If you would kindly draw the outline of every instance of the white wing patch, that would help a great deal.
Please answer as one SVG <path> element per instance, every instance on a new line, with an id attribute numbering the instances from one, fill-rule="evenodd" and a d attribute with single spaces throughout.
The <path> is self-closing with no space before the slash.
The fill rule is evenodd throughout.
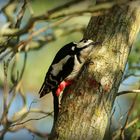
<path id="1" fill-rule="evenodd" d="M 73 52 L 75 50 L 75 46 L 74 45 L 71 49 Z"/>
<path id="2" fill-rule="evenodd" d="M 59 63 L 52 65 L 52 69 L 51 73 L 53 76 L 57 76 L 59 72 L 63 70 L 63 66 L 68 60 L 68 59 L 72 56 L 68 55 L 65 57 L 60 61 L 59 62 Z"/>

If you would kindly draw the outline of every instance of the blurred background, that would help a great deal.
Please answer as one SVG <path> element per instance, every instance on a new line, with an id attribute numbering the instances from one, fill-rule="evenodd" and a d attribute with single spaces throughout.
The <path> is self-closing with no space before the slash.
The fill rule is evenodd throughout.
<path id="1" fill-rule="evenodd" d="M 28 113 L 26 117 L 19 122 L 26 122 L 20 125 L 20 129 L 17 131 L 12 131 L 7 132 L 4 136 L 4 140 L 12 140 L 10 139 L 18 140 L 22 138 L 28 140 L 32 140 L 30 139 L 39 140 L 44 139 L 50 133 L 53 121 L 52 113 L 49 117 L 43 117 L 48 114 L 44 113 L 53 111 L 52 97 L 50 93 L 41 99 L 39 99 L 38 92 L 43 82 L 46 73 L 55 55 L 60 48 L 66 44 L 73 41 L 76 42 L 80 40 L 83 36 L 83 32 L 87 25 L 92 14 L 93 13 L 78 14 L 67 16 L 62 18 L 57 15 L 65 14 L 64 15 L 70 12 L 77 11 L 82 9 L 86 9 L 90 8 L 94 6 L 95 2 L 94 0 L 86 0 L 78 3 L 71 7 L 64 9 L 64 11 L 53 16 L 58 16 L 58 18 L 44 21 L 37 22 L 31 32 L 40 30 L 40 33 L 38 33 L 32 37 L 32 41 L 29 47 L 27 47 L 28 53 L 22 52 L 18 53 L 11 61 L 9 65 L 7 81 L 10 89 L 12 87 L 12 83 L 9 75 L 13 72 L 15 76 L 17 71 L 21 71 L 26 61 L 26 65 L 20 83 L 21 88 L 20 91 L 23 94 L 16 94 L 13 100 L 9 109 L 8 116 L 9 120 L 15 119 L 15 114 L 20 116 L 26 112 L 31 109 L 35 110 L 31 113 Z M 127 133 L 126 135 L 128 139 L 134 139 L 140 136 L 140 106 L 139 104 L 140 98 L 137 94 L 133 93 L 131 94 L 123 95 L 117 98 L 115 102 L 113 112 L 113 116 L 111 122 L 111 128 L 109 128 L 105 138 L 107 140 L 110 136 L 117 137 L 117 130 L 121 128 L 124 124 L 128 116 L 129 111 L 133 102 L 135 102 L 129 117 L 129 122 L 136 121 L 127 129 Z M 119 91 L 126 90 L 138 89 L 140 86 L 140 35 L 138 35 L 137 39 L 134 45 L 127 64 L 124 76 L 124 79 L 121 84 Z M 32 0 L 28 5 L 25 11 L 24 18 L 23 16 L 21 27 L 24 27 L 32 14 L 35 16 L 40 15 L 53 8 L 68 2 L 68 0 L 63 0 L 59 1 L 55 0 Z M 4 83 L 5 79 L 3 62 L 9 58 L 10 54 L 3 56 L 7 51 L 0 56 L 0 116 L 2 119 L 3 111 L 3 103 Z M 9 25 L 4 14 L 1 11 L 0 16 L 0 26 L 1 30 Z M 0 9 L 7 4 L 8 0 L 0 0 Z M 24 41 L 29 39 L 31 37 L 25 34 L 19 39 Z M 8 101 L 12 98 L 13 94 L 8 94 Z M 21 0 L 18 4 L 19 8 L 23 5 Z M 4 126 L 0 124 L 0 131 L 2 131 Z M 42 42 L 39 46 L 36 41 Z M 36 109 L 43 111 L 41 112 L 37 112 Z M 23 99 L 22 95 L 26 96 Z M 11 48 L 14 46 L 10 46 Z M 5 58 L 2 60 L 1 58 Z M 27 131 L 26 126 L 28 129 Z"/>

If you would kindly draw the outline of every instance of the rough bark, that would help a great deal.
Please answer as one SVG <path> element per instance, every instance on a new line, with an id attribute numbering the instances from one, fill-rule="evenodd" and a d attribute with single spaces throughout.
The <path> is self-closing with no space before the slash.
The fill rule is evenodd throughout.
<path id="1" fill-rule="evenodd" d="M 140 7 L 139 9 L 140 2 L 136 1 L 128 4 L 115 6 L 110 10 L 108 14 L 97 17 L 93 17 L 91 18 L 86 31 L 84 35 L 85 38 L 91 38 L 95 41 L 104 42 L 99 46 L 93 52 L 90 60 L 83 68 L 81 73 L 77 79 L 77 81 L 67 88 L 62 99 L 61 106 L 61 111 L 57 122 L 55 128 L 56 133 L 54 139 L 61 140 L 101 140 L 103 139 L 111 111 L 122 77 L 132 45 L 135 39 L 140 27 Z"/>

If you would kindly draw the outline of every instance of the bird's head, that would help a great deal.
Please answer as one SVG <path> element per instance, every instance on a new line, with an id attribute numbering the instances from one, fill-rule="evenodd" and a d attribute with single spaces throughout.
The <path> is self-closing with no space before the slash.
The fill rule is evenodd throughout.
<path id="1" fill-rule="evenodd" d="M 77 44 L 77 48 L 81 49 L 84 48 L 82 49 L 89 47 L 89 46 L 94 47 L 100 44 L 98 43 L 100 42 L 94 42 L 93 40 L 89 39 L 83 39 Z"/>

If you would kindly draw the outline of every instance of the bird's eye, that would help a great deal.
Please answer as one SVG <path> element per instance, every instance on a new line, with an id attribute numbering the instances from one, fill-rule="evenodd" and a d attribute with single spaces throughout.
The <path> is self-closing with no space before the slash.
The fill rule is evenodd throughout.
<path id="1" fill-rule="evenodd" d="M 86 41 L 88 40 L 84 40 L 84 43 L 88 42 Z"/>

